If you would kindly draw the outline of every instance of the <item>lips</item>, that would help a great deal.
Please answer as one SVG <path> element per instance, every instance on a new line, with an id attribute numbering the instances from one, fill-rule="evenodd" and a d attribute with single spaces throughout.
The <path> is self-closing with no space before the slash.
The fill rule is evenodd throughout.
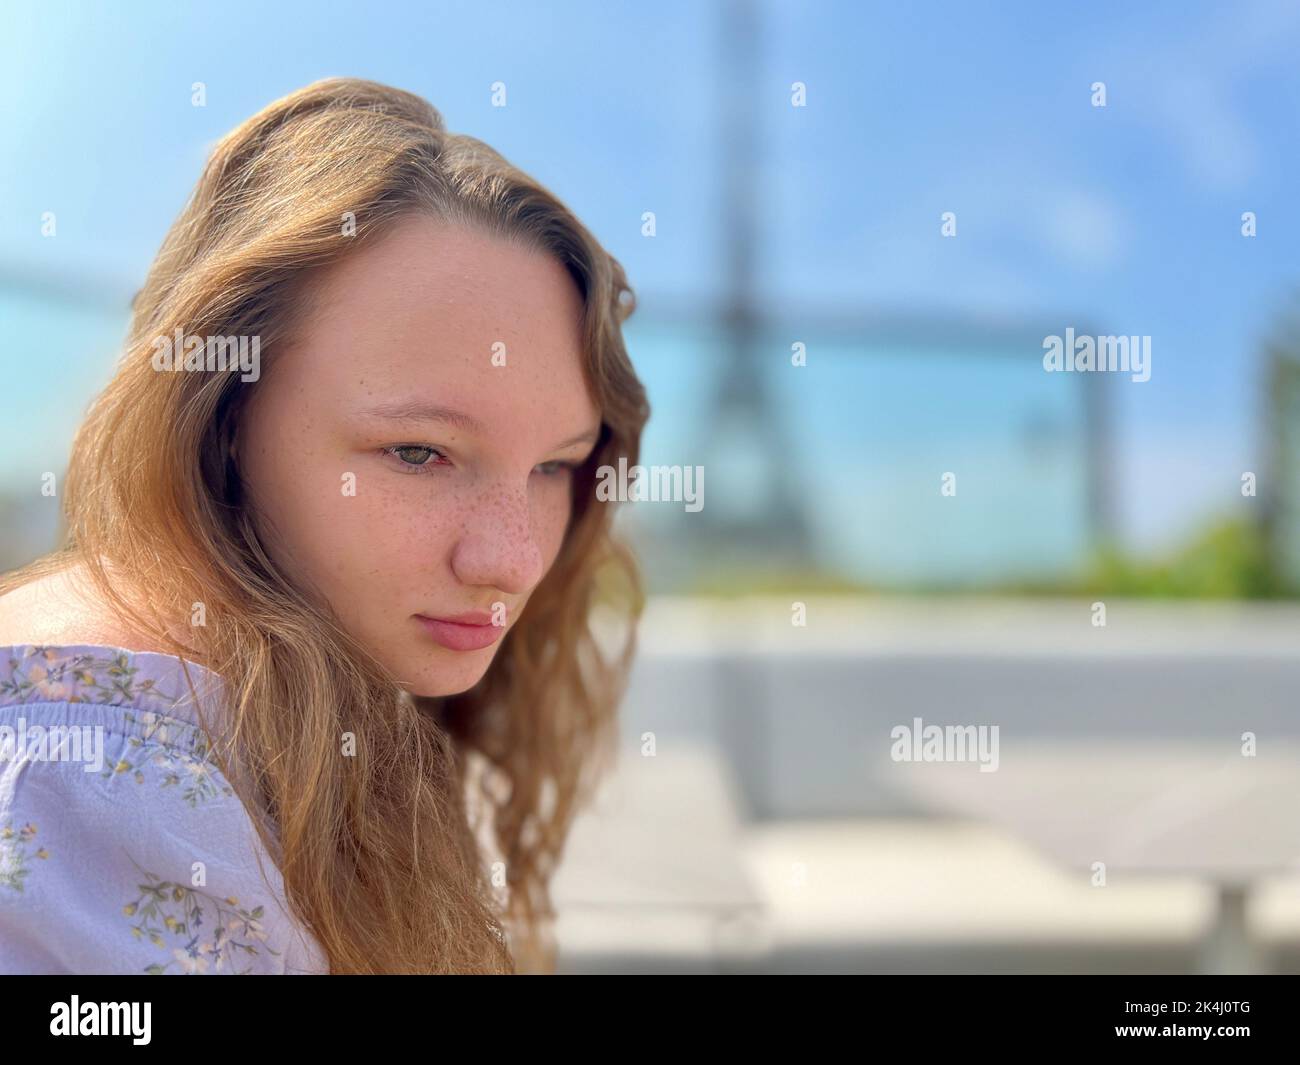
<path id="1" fill-rule="evenodd" d="M 492 625 L 492 614 L 485 612 L 469 612 L 458 615 L 450 616 L 441 616 L 430 620 L 473 626 Z"/>
<path id="2" fill-rule="evenodd" d="M 423 615 L 415 615 L 416 619 L 435 642 L 446 648 L 457 651 L 468 651 L 482 649 L 496 642 L 505 631 L 505 626 L 493 626 L 491 613 L 472 612 L 444 618 L 430 618 Z"/>

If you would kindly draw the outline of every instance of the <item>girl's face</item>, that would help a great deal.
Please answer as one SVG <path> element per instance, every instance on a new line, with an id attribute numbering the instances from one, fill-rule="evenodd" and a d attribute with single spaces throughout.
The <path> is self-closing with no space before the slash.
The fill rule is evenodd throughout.
<path id="1" fill-rule="evenodd" d="M 505 633 L 558 555 L 571 511 L 574 471 L 592 452 L 602 421 L 586 385 L 581 359 L 581 296 L 567 270 L 551 257 L 419 215 L 333 265 L 319 278 L 313 313 L 256 383 L 239 429 L 236 456 L 267 551 L 298 586 L 323 597 L 351 633 L 415 695 L 448 695 L 469 689 L 484 675 Z"/>

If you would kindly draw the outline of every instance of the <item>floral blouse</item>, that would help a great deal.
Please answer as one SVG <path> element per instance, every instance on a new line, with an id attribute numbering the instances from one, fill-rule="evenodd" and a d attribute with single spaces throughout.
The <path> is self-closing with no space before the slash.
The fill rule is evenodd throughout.
<path id="1" fill-rule="evenodd" d="M 326 974 L 328 964 L 316 939 L 291 916 L 283 895 L 283 883 L 245 808 L 209 754 L 210 736 L 201 729 L 180 659 L 168 655 L 89 645 L 0 647 L 0 974 Z M 216 674 L 186 662 L 199 699 L 220 699 L 221 683 Z"/>

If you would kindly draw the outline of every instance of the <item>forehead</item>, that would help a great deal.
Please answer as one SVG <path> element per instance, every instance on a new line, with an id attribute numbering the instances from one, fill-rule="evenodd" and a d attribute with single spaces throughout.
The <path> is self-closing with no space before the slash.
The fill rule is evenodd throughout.
<path id="1" fill-rule="evenodd" d="M 288 344 L 285 367 L 301 389 L 331 392 L 343 401 L 376 402 L 421 399 L 462 407 L 489 421 L 496 414 L 518 418 L 521 405 L 549 418 L 588 419 L 598 414 L 587 388 L 582 355 L 582 300 L 572 276 L 553 256 L 481 232 L 423 216 L 408 217 L 372 243 L 363 245 L 314 279 L 311 313 Z"/>

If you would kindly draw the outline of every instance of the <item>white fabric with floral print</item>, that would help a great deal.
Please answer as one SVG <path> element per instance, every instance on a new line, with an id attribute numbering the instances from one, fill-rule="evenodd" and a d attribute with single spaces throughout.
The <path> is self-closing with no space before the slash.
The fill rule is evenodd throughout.
<path id="1" fill-rule="evenodd" d="M 207 709 L 220 707 L 221 682 L 214 673 L 171 656 L 92 645 L 0 647 L 0 974 L 322 974 L 329 970 L 319 943 L 288 912 L 280 876 L 237 795 L 211 756 L 211 736 L 200 727 L 195 698 Z"/>

